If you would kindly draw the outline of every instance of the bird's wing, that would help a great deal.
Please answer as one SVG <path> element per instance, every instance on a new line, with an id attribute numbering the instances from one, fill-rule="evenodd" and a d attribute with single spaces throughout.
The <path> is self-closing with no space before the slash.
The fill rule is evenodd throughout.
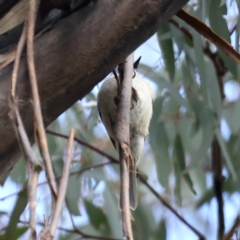
<path id="1" fill-rule="evenodd" d="M 109 136 L 110 139 L 115 149 L 117 150 L 116 147 L 115 140 L 113 139 Z M 101 116 L 101 111 L 99 109 L 98 107 L 98 109 L 99 115 L 103 123 L 102 114 Z M 108 135 L 109 135 L 109 134 L 108 133 Z"/>

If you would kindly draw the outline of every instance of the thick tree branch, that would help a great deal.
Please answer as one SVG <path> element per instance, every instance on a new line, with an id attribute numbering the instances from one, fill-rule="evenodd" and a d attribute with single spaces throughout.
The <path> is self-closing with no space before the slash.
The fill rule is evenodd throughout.
<path id="1" fill-rule="evenodd" d="M 187 3 L 187 0 L 145 0 L 113 1 L 104 0 L 100 1 L 92 2 L 87 6 L 58 21 L 53 25 L 48 30 L 35 40 L 35 61 L 36 71 L 38 78 L 38 85 L 45 127 L 49 124 L 79 99 L 81 99 L 100 81 L 115 67 L 141 44 L 149 38 L 175 14 L 183 5 Z M 0 183 L 3 183 L 4 177 L 14 165 L 20 155 L 18 144 L 10 121 L 7 115 L 8 111 L 8 107 L 7 92 L 11 77 L 12 69 L 12 63 L 0 71 L 0 138 L 5 140 L 0 144 Z M 19 83 L 17 87 L 18 99 L 18 105 L 27 132 L 33 142 L 33 116 L 31 108 L 31 98 L 26 61 L 24 56 L 20 64 L 19 79 Z"/>

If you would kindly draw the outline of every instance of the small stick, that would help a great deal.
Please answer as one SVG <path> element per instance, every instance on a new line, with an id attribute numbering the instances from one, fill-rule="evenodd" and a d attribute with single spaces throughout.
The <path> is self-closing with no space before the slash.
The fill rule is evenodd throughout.
<path id="1" fill-rule="evenodd" d="M 34 31 L 35 27 L 36 9 L 36 0 L 29 0 L 28 22 L 27 37 L 27 62 L 29 71 L 33 100 L 33 106 L 34 118 L 36 126 L 38 140 L 41 154 L 43 158 L 44 163 L 46 170 L 46 174 L 53 197 L 56 198 L 57 194 L 57 189 L 56 185 L 49 152 L 45 132 L 42 115 L 38 89 L 37 82 L 34 60 Z M 53 204 L 56 201 L 52 200 Z"/>
<path id="2" fill-rule="evenodd" d="M 237 228 L 239 227 L 240 223 L 240 216 L 238 215 L 235 220 L 233 225 L 223 238 L 223 240 L 230 240 L 234 233 Z"/>
<path id="3" fill-rule="evenodd" d="M 70 168 L 72 157 L 72 151 L 74 140 L 74 132 L 73 128 L 70 132 L 69 137 L 67 151 L 67 158 L 64 164 L 63 170 L 62 173 L 62 177 L 60 181 L 59 190 L 56 204 L 56 208 L 53 217 L 52 222 L 50 228 L 50 234 L 52 238 L 55 234 L 62 209 L 67 189 L 68 180 L 69 176 Z"/>
<path id="4" fill-rule="evenodd" d="M 117 147 L 119 155 L 120 173 L 120 201 L 122 205 L 122 209 L 123 235 L 129 240 L 133 240 L 133 237 L 131 225 L 131 217 L 129 197 L 129 165 L 131 160 L 130 139 L 129 134 L 130 114 L 131 100 L 132 84 L 133 62 L 133 53 L 127 57 L 125 62 L 119 66 L 119 71 L 120 89 L 118 89 L 118 95 L 119 101 L 117 107 L 118 108 L 116 125 L 114 130 L 116 138 L 118 142 L 118 146 Z"/>
<path id="5" fill-rule="evenodd" d="M 36 202 L 36 197 L 38 182 L 38 177 L 39 173 L 36 171 L 35 170 L 35 166 L 33 163 L 29 162 L 28 171 L 29 178 L 28 181 L 28 194 L 30 213 L 30 219 L 29 223 L 30 227 L 30 239 L 33 240 L 37 239 L 36 230 L 36 222 L 35 211 L 37 203 Z"/>

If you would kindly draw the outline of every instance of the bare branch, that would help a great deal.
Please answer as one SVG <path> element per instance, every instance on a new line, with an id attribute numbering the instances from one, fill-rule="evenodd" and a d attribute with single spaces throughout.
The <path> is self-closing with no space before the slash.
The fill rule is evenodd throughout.
<path id="1" fill-rule="evenodd" d="M 28 177 L 29 175 L 28 184 L 28 194 L 30 213 L 30 219 L 29 223 L 30 227 L 30 239 L 33 240 L 37 239 L 36 230 L 36 220 L 35 211 L 37 203 L 36 202 L 36 197 L 38 182 L 38 175 L 39 175 L 37 171 L 35 171 L 35 166 L 32 162 L 28 162 Z"/>
<path id="2" fill-rule="evenodd" d="M 120 85 L 118 91 L 118 95 L 119 101 L 117 105 L 117 119 L 116 123 L 114 130 L 118 146 L 117 147 L 119 155 L 120 173 L 120 205 L 122 212 L 123 235 L 128 238 L 126 239 L 132 240 L 133 238 L 132 230 L 131 225 L 131 217 L 129 195 L 129 167 L 131 163 L 132 159 L 130 147 L 130 115 L 131 101 L 132 87 L 133 61 L 133 53 L 126 58 L 125 63 L 119 65 L 119 75 Z"/>
<path id="3" fill-rule="evenodd" d="M 50 229 L 50 233 L 51 237 L 54 237 L 55 233 L 62 209 L 67 189 L 68 180 L 72 158 L 72 152 L 74 137 L 74 131 L 73 128 L 70 132 L 69 137 L 67 151 L 67 158 L 64 164 L 63 170 L 62 173 L 62 177 L 60 183 L 57 200 L 56 207 L 51 224 Z"/>
<path id="4" fill-rule="evenodd" d="M 240 63 L 240 54 L 236 51 L 234 49 L 226 40 L 220 37 L 216 34 L 204 23 L 193 16 L 189 14 L 183 10 L 180 10 L 176 15 L 192 27 L 200 34 L 206 38 L 213 43 L 223 51 L 229 56 L 234 59 L 237 63 Z"/>
<path id="5" fill-rule="evenodd" d="M 228 234 L 227 232 L 223 239 L 224 240 L 230 240 L 237 228 L 239 227 L 240 223 L 240 218 L 239 213 L 235 220 L 233 225 L 229 231 Z"/>
<path id="6" fill-rule="evenodd" d="M 115 158 L 101 150 L 92 145 L 87 143 L 80 139 L 75 137 L 74 140 L 75 141 L 79 144 L 88 148 L 94 151 L 107 158 L 111 161 L 117 163 L 119 163 L 119 161 L 115 159 Z M 60 133 L 55 132 L 51 130 L 48 130 L 47 128 L 46 133 L 56 136 L 63 138 L 68 139 L 68 136 Z"/>
<path id="7" fill-rule="evenodd" d="M 212 144 L 211 148 L 212 154 L 212 162 L 213 182 L 213 187 L 215 192 L 218 208 L 218 239 L 221 240 L 223 237 L 225 228 L 224 217 L 224 205 L 222 193 L 223 191 L 223 186 L 222 167 L 222 162 L 221 149 L 218 142 L 216 138 L 214 138 Z"/>
<path id="8" fill-rule="evenodd" d="M 38 89 L 37 82 L 34 59 L 34 31 L 35 27 L 36 9 L 36 0 L 29 0 L 28 26 L 27 37 L 27 60 L 29 72 L 32 91 L 33 101 L 33 106 L 34 116 L 38 140 L 40 149 L 43 159 L 46 170 L 46 175 L 49 182 L 49 185 L 54 197 L 56 197 L 57 192 L 57 188 L 54 179 L 55 179 L 51 163 L 45 132 L 42 115 Z"/>

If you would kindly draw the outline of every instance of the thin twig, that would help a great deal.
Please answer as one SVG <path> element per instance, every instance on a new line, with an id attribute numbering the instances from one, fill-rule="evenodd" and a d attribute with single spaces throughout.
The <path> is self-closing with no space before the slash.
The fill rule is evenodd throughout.
<path id="1" fill-rule="evenodd" d="M 115 159 L 115 158 L 101 150 L 92 145 L 89 144 L 80 139 L 75 137 L 74 140 L 75 141 L 79 144 L 88 148 L 94 151 L 107 158 L 111 161 L 114 162 L 118 163 L 120 162 Z M 56 136 L 63 138 L 68 139 L 68 136 L 60 133 L 55 132 L 51 130 L 48 130 L 47 128 L 46 133 Z"/>
<path id="2" fill-rule="evenodd" d="M 139 179 L 157 198 L 164 206 L 168 209 L 184 224 L 188 227 L 201 239 L 198 240 L 205 240 L 205 237 L 196 229 L 181 216 L 179 215 L 175 209 L 170 206 L 168 202 L 166 202 L 164 198 L 155 191 L 146 181 L 141 175 L 139 175 Z M 101 155 L 104 156 L 114 163 L 118 163 L 119 161 L 113 157 L 107 154 L 93 146 L 77 138 L 75 138 L 75 141 L 79 143 L 81 145 L 87 147 L 92 150 L 95 151 Z M 53 135 L 61 137 L 66 139 L 67 137 L 67 135 L 62 134 L 47 130 L 48 133 Z"/>
<path id="3" fill-rule="evenodd" d="M 31 86 L 33 99 L 33 106 L 34 118 L 36 126 L 37 136 L 41 153 L 43 158 L 44 163 L 46 170 L 46 174 L 53 197 L 52 202 L 54 204 L 57 193 L 57 189 L 56 185 L 53 171 L 47 142 L 45 132 L 42 115 L 38 89 L 37 82 L 34 60 L 34 31 L 35 27 L 36 9 L 36 0 L 29 0 L 28 22 L 27 41 L 27 60 L 29 72 Z"/>
<path id="4" fill-rule="evenodd" d="M 58 222 L 61 214 L 64 201 L 67 189 L 68 179 L 69 177 L 70 167 L 72 159 L 72 151 L 74 140 L 74 131 L 73 128 L 70 132 L 69 137 L 67 151 L 67 158 L 64 164 L 63 170 L 62 173 L 62 177 L 60 181 L 59 191 L 58 194 L 55 212 L 54 213 L 50 228 L 50 233 L 51 237 L 54 237 Z"/>
<path id="5" fill-rule="evenodd" d="M 129 240 L 133 239 L 131 224 L 131 214 L 130 210 L 129 189 L 129 171 L 130 161 L 132 160 L 130 146 L 130 132 L 129 134 L 131 99 L 132 85 L 133 63 L 133 53 L 127 57 L 125 62 L 119 66 L 119 71 L 120 89 L 118 89 L 118 97 L 119 101 L 117 105 L 117 119 L 116 124 L 114 129 L 115 135 L 117 142 L 117 147 L 119 155 L 120 173 L 120 203 L 122 210 L 122 215 L 123 233 L 125 237 Z"/>
<path id="6" fill-rule="evenodd" d="M 35 240 L 36 238 L 36 221 L 35 217 L 36 199 L 36 192 L 38 180 L 38 173 L 34 171 L 36 160 L 36 156 L 32 150 L 30 141 L 28 137 L 25 129 L 18 109 L 17 102 L 15 94 L 16 94 L 16 89 L 18 73 L 20 60 L 21 56 L 26 40 L 27 27 L 27 23 L 25 22 L 21 36 L 19 42 L 17 46 L 16 54 L 14 63 L 12 76 L 9 94 L 9 105 L 10 109 L 9 116 L 13 124 L 19 144 L 23 154 L 26 161 L 27 170 L 28 174 L 28 185 L 27 187 L 28 191 L 28 195 L 30 215 L 30 239 Z"/>
<path id="7" fill-rule="evenodd" d="M 222 168 L 221 149 L 218 142 L 216 138 L 214 138 L 212 144 L 211 148 L 212 152 L 212 161 L 213 181 L 213 186 L 215 193 L 217 202 L 218 210 L 218 239 L 221 240 L 223 237 L 225 228 L 224 217 L 224 205 L 222 193 L 223 191 L 223 187 Z"/>
<path id="8" fill-rule="evenodd" d="M 87 171 L 103 167 L 110 164 L 119 164 L 119 162 L 115 159 L 113 158 L 114 161 L 107 162 L 103 163 L 90 166 L 80 170 L 71 172 L 70 175 L 74 175 L 76 174 L 80 175 L 86 171 Z M 0 201 L 3 201 L 9 198 L 20 194 L 27 190 L 27 188 L 25 187 L 23 188 L 19 191 L 8 195 L 2 198 L 0 198 Z M 38 186 L 41 186 L 48 183 L 49 182 L 46 181 L 39 183 Z M 57 180 L 61 178 L 63 176 L 59 176 L 55 178 Z"/>
<path id="9" fill-rule="evenodd" d="M 86 234 L 82 232 L 75 228 L 74 229 L 70 229 L 59 226 L 58 225 L 57 229 L 63 231 L 70 233 L 74 233 L 82 235 L 80 236 L 82 237 L 78 239 L 87 239 L 104 240 L 123 240 L 118 238 L 113 238 L 103 237 L 92 235 Z M 20 223 L 24 224 L 29 225 L 29 222 L 25 221 L 19 220 L 19 224 Z M 37 222 L 37 224 L 44 227 L 45 225 L 45 223 L 41 222 Z"/>
<path id="10" fill-rule="evenodd" d="M 36 195 L 38 183 L 38 175 L 39 175 L 37 171 L 35 171 L 35 166 L 33 163 L 29 162 L 28 165 L 29 170 L 28 171 L 29 178 L 28 181 L 28 197 L 29 201 L 30 219 L 30 223 L 29 221 L 30 229 L 30 239 L 33 240 L 37 239 L 36 230 L 36 220 L 35 211 L 37 203 L 36 202 Z"/>
<path id="11" fill-rule="evenodd" d="M 238 215 L 235 220 L 233 225 L 230 229 L 226 234 L 223 239 L 224 240 L 230 240 L 237 228 L 239 227 L 240 223 L 240 216 Z"/>

